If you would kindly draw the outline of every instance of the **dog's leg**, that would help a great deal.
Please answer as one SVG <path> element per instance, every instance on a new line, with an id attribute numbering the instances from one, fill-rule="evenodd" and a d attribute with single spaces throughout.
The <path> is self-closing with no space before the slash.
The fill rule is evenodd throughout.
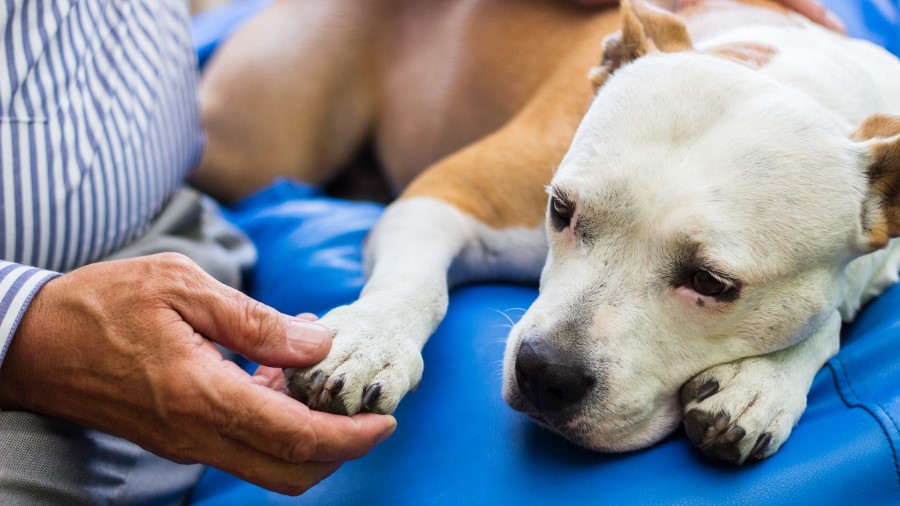
<path id="1" fill-rule="evenodd" d="M 279 0 L 249 22 L 220 48 L 205 69 L 201 85 L 201 118 L 209 140 L 201 165 L 190 177 L 192 183 L 220 200 L 232 201 L 252 192 L 279 177 L 294 177 L 313 184 L 325 183 L 350 161 L 371 131 L 374 120 L 374 84 L 379 52 L 373 50 L 385 2 L 360 2 L 341 0 L 318 2 Z"/>
<path id="2" fill-rule="evenodd" d="M 825 361 L 838 351 L 841 320 L 837 311 L 818 332 L 789 348 L 763 356 L 753 357 L 714 367 L 700 373 L 682 387 L 681 396 L 685 414 L 684 423 L 687 434 L 694 444 L 709 455 L 739 464 L 749 460 L 760 460 L 774 454 L 786 440 L 805 409 L 807 395 L 814 377 Z"/>
<path id="3" fill-rule="evenodd" d="M 437 199 L 418 197 L 402 200 L 391 206 L 368 240 L 367 259 L 371 264 L 371 276 L 357 302 L 331 311 L 321 319 L 335 334 L 332 351 L 324 361 L 311 368 L 287 371 L 292 394 L 313 408 L 349 414 L 365 411 L 392 413 L 405 393 L 415 389 L 423 373 L 422 348 L 445 314 L 448 302 L 448 270 L 452 270 L 460 279 L 478 278 L 489 272 L 496 277 L 526 279 L 538 276 L 546 254 L 542 227 L 516 227 L 503 230 L 492 229 L 452 205 Z"/>

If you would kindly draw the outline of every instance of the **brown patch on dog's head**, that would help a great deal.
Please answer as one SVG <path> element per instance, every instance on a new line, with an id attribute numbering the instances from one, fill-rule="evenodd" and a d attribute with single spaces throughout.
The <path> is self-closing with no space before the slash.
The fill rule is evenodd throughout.
<path id="1" fill-rule="evenodd" d="M 863 228 L 868 236 L 869 248 L 873 250 L 886 246 L 891 238 L 900 236 L 900 116 L 881 114 L 875 114 L 866 119 L 851 137 L 855 140 L 864 142 L 868 150 L 868 163 L 867 174 L 869 182 L 869 196 L 864 210 Z"/>
<path id="2" fill-rule="evenodd" d="M 765 45 L 749 43 L 731 43 L 715 47 L 704 52 L 707 54 L 728 59 L 745 65 L 751 68 L 758 69 L 766 65 L 777 53 L 776 49 Z"/>
<path id="3" fill-rule="evenodd" d="M 622 30 L 604 39 L 604 53 L 600 65 L 590 70 L 589 77 L 596 90 L 603 84 L 616 69 L 654 51 L 671 52 L 692 50 L 693 46 L 683 21 L 676 15 L 652 6 L 641 0 L 622 0 L 620 9 Z"/>

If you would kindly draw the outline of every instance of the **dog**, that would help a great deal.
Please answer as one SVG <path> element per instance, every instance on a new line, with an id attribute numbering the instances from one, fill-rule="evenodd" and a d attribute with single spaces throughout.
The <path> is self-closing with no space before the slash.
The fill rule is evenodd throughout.
<path id="1" fill-rule="evenodd" d="M 510 333 L 503 363 L 503 395 L 508 405 L 579 445 L 606 453 L 651 446 L 683 424 L 691 441 L 710 456 L 737 463 L 769 457 L 783 444 L 804 410 L 813 375 L 839 348 L 839 330 L 867 301 L 898 280 L 900 220 L 900 116 L 900 62 L 879 47 L 824 30 L 768 0 L 705 0 L 673 14 L 636 0 L 622 2 L 620 11 L 587 9 L 555 0 L 381 1 L 279 2 L 232 39 L 205 74 L 201 92 L 210 146 L 194 182 L 227 201 L 285 174 L 318 184 L 329 179 L 369 138 L 399 199 L 389 206 L 366 242 L 367 282 L 358 300 L 321 318 L 336 336 L 331 354 L 318 366 L 286 371 L 292 395 L 314 408 L 339 413 L 392 413 L 404 395 L 417 387 L 424 369 L 420 351 L 445 314 L 450 285 L 481 280 L 540 280 L 540 295 Z"/>

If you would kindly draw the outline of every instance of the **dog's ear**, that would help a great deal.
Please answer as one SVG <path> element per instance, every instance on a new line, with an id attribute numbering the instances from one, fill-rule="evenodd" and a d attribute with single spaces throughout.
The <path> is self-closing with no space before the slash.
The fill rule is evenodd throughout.
<path id="1" fill-rule="evenodd" d="M 873 250 L 886 246 L 891 238 L 900 236 L 900 116 L 881 114 L 875 114 L 866 119 L 852 136 L 854 140 L 864 143 L 866 150 L 865 161 L 867 166 L 868 188 L 868 196 L 864 205 L 863 216 L 863 229 L 868 237 L 868 247 Z"/>
<path id="2" fill-rule="evenodd" d="M 600 65 L 590 70 L 589 77 L 596 91 L 616 69 L 653 51 L 671 52 L 691 50 L 693 47 L 685 26 L 681 19 L 672 13 L 655 7 L 642 0 L 622 0 L 620 8 L 621 22 L 621 31 L 606 38 L 603 43 L 604 52 Z"/>

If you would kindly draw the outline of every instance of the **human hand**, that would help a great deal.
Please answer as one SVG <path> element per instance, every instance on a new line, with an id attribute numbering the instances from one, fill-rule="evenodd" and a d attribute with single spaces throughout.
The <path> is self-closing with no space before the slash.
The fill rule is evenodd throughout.
<path id="1" fill-rule="evenodd" d="M 815 22 L 840 33 L 845 33 L 846 29 L 843 23 L 838 16 L 829 10 L 818 0 L 775 0 L 784 5 L 784 6 L 797 12 L 807 17 L 811 20 Z M 618 4 L 619 0 L 572 0 L 577 3 L 588 6 L 608 6 Z M 693 4 L 699 3 L 702 0 L 675 0 L 676 8 L 681 8 Z"/>
<path id="2" fill-rule="evenodd" d="M 329 332 L 306 318 L 289 318 L 214 280 L 191 261 L 179 255 L 167 254 L 86 266 L 48 282 L 33 299 L 13 339 L 0 372 L 0 408 L 28 410 L 66 419 L 131 440 L 153 453 L 181 463 L 203 462 L 281 494 L 299 494 L 332 473 L 345 460 L 358 458 L 392 433 L 397 423 L 392 417 L 369 414 L 347 417 L 317 412 L 278 391 L 273 367 L 297 367 L 315 364 L 327 354 L 332 343 Z M 211 340 L 269 367 L 253 377 L 222 357 Z"/>

